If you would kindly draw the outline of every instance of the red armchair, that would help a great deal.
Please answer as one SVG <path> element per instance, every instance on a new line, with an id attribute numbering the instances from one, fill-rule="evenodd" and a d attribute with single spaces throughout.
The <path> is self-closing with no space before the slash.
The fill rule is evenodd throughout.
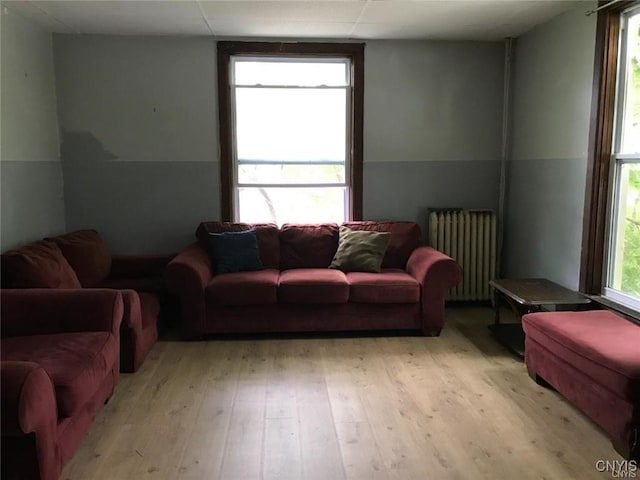
<path id="1" fill-rule="evenodd" d="M 1 471 L 2 479 L 49 480 L 58 479 L 64 465 L 76 449 L 82 437 L 101 408 L 112 393 L 119 377 L 119 331 L 123 313 L 123 300 L 120 292 L 105 289 L 69 290 L 32 289 L 24 290 L 4 289 L 0 295 L 2 314 L 0 319 Z"/>
<path id="2" fill-rule="evenodd" d="M 96 230 L 80 230 L 30 244 L 2 255 L 2 285 L 6 288 L 51 288 L 56 289 L 105 288 L 122 290 L 125 311 L 121 329 L 121 355 L 120 364 L 122 372 L 136 372 L 158 339 L 158 322 L 161 302 L 165 295 L 162 273 L 165 266 L 172 257 L 168 255 L 154 256 L 112 256 Z"/>

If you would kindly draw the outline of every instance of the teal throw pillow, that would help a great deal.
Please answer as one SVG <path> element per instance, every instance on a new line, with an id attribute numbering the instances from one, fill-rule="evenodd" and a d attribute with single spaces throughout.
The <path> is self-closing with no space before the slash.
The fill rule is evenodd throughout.
<path id="1" fill-rule="evenodd" d="M 226 273 L 255 271 L 264 269 L 261 259 L 255 230 L 252 229 L 244 231 L 236 232 L 208 233 L 209 247 L 209 253 L 212 259 L 213 265 L 217 273 Z"/>

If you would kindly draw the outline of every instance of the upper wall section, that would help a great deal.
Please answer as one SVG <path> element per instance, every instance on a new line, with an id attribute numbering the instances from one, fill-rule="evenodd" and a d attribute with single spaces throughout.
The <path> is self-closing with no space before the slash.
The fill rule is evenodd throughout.
<path id="1" fill-rule="evenodd" d="M 127 160 L 132 161 L 219 161 L 218 138 L 215 42 L 205 37 L 127 37 L 92 35 L 54 35 L 59 112 L 62 129 L 62 149 L 63 161 Z"/>
<path id="2" fill-rule="evenodd" d="M 507 218 L 505 233 L 504 275 L 514 277 L 545 277 L 570 288 L 577 288 L 579 277 L 590 115 L 596 23 L 595 15 L 587 17 L 584 12 L 593 7 L 594 3 L 579 3 L 575 8 L 518 38 L 515 53 L 513 119 L 513 160 L 509 166 Z"/>
<path id="3" fill-rule="evenodd" d="M 43 32 L 8 8 L 1 11 L 1 109 L 0 214 L 2 221 L 0 231 L 0 249 L 3 251 L 46 236 L 63 232 L 65 227 L 62 168 L 59 159 L 59 148 L 51 35 Z"/>
<path id="4" fill-rule="evenodd" d="M 216 39 L 208 37 L 157 37 L 93 35 L 54 35 L 54 52 L 62 142 L 67 229 L 97 228 L 114 253 L 156 253 L 178 251 L 193 239 L 193 233 L 199 221 L 220 219 L 220 191 L 216 59 Z M 365 49 L 364 163 L 364 214 L 367 219 L 415 220 L 425 226 L 429 207 L 497 208 L 498 193 L 503 71 L 503 44 L 492 42 L 367 41 Z"/>
<path id="5" fill-rule="evenodd" d="M 504 49 L 501 43 L 487 42 L 372 41 L 368 41 L 365 52 L 365 98 L 364 151 L 365 161 L 443 161 L 496 160 L 500 159 Z"/>
<path id="6" fill-rule="evenodd" d="M 54 71 L 52 52 L 52 37 L 8 8 L 3 8 L 1 15 L 1 38 L 0 55 L 2 63 L 1 76 L 1 141 L 0 159 L 4 161 L 53 161 L 59 159 L 59 147 L 55 92 Z"/>
<path id="7" fill-rule="evenodd" d="M 591 103 L 596 14 L 588 17 L 583 13 L 594 4 L 587 2 L 580 2 L 574 9 L 538 27 L 517 40 L 516 63 L 516 88 L 513 104 L 514 109 L 513 124 L 513 160 L 586 158 L 587 154 Z"/>

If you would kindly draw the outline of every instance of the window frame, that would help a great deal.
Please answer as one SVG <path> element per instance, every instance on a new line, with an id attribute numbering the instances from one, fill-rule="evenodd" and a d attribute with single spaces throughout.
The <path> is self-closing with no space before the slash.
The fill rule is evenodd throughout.
<path id="1" fill-rule="evenodd" d="M 598 13 L 596 35 L 592 97 L 584 213 L 580 276 L 579 287 L 581 292 L 593 295 L 602 295 L 608 280 L 607 266 L 611 215 L 611 207 L 615 185 L 612 164 L 615 144 L 616 110 L 620 41 L 621 13 L 638 4 L 637 1 L 624 0 L 611 4 L 600 2 L 601 9 Z"/>
<path id="2" fill-rule="evenodd" d="M 610 233 L 607 238 L 603 261 L 605 265 L 604 285 L 601 292 L 604 296 L 614 301 L 630 307 L 640 313 L 640 297 L 632 295 L 614 287 L 615 279 L 615 273 L 616 249 L 619 235 L 620 209 L 621 196 L 623 191 L 623 169 L 625 165 L 640 164 L 640 152 L 630 154 L 622 150 L 627 102 L 628 90 L 627 77 L 629 65 L 627 63 L 628 20 L 631 15 L 640 15 L 640 3 L 626 7 L 620 13 L 619 39 L 615 102 L 612 150 L 610 167 L 612 179 L 609 193 L 610 197 L 609 213 L 607 228 Z"/>
<path id="3" fill-rule="evenodd" d="M 235 214 L 238 208 L 235 196 L 236 176 L 234 157 L 234 140 L 231 75 L 232 57 L 243 56 L 272 58 L 276 57 L 325 58 L 347 57 L 351 64 L 350 121 L 350 130 L 347 134 L 347 140 L 351 142 L 346 161 L 348 167 L 345 172 L 349 198 L 348 220 L 362 220 L 363 172 L 363 117 L 364 95 L 364 43 L 266 42 L 251 42 L 219 41 L 217 47 L 219 132 L 220 130 L 220 168 L 221 220 L 226 221 L 235 221 Z"/>

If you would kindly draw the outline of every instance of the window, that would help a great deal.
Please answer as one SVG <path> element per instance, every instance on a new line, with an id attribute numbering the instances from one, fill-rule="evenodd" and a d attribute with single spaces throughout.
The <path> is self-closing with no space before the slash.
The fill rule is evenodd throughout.
<path id="1" fill-rule="evenodd" d="M 603 296 L 609 300 L 640 312 L 640 3 L 631 1 L 622 0 L 599 7 L 594 68 L 594 86 L 585 207 L 580 286 L 582 292 Z"/>
<path id="2" fill-rule="evenodd" d="M 222 204 L 224 219 L 251 223 L 270 222 L 278 224 L 289 222 L 305 223 L 342 221 L 361 218 L 362 148 L 362 70 L 363 48 L 362 44 L 345 44 L 218 42 L 218 55 L 220 106 Z"/>
<path id="3" fill-rule="evenodd" d="M 622 13 L 620 21 L 620 37 L 618 57 L 618 68 L 612 162 L 613 176 L 613 186 L 611 190 L 611 206 L 609 243 L 606 259 L 606 278 L 604 292 L 605 296 L 632 307 L 640 312 L 640 6 Z"/>

